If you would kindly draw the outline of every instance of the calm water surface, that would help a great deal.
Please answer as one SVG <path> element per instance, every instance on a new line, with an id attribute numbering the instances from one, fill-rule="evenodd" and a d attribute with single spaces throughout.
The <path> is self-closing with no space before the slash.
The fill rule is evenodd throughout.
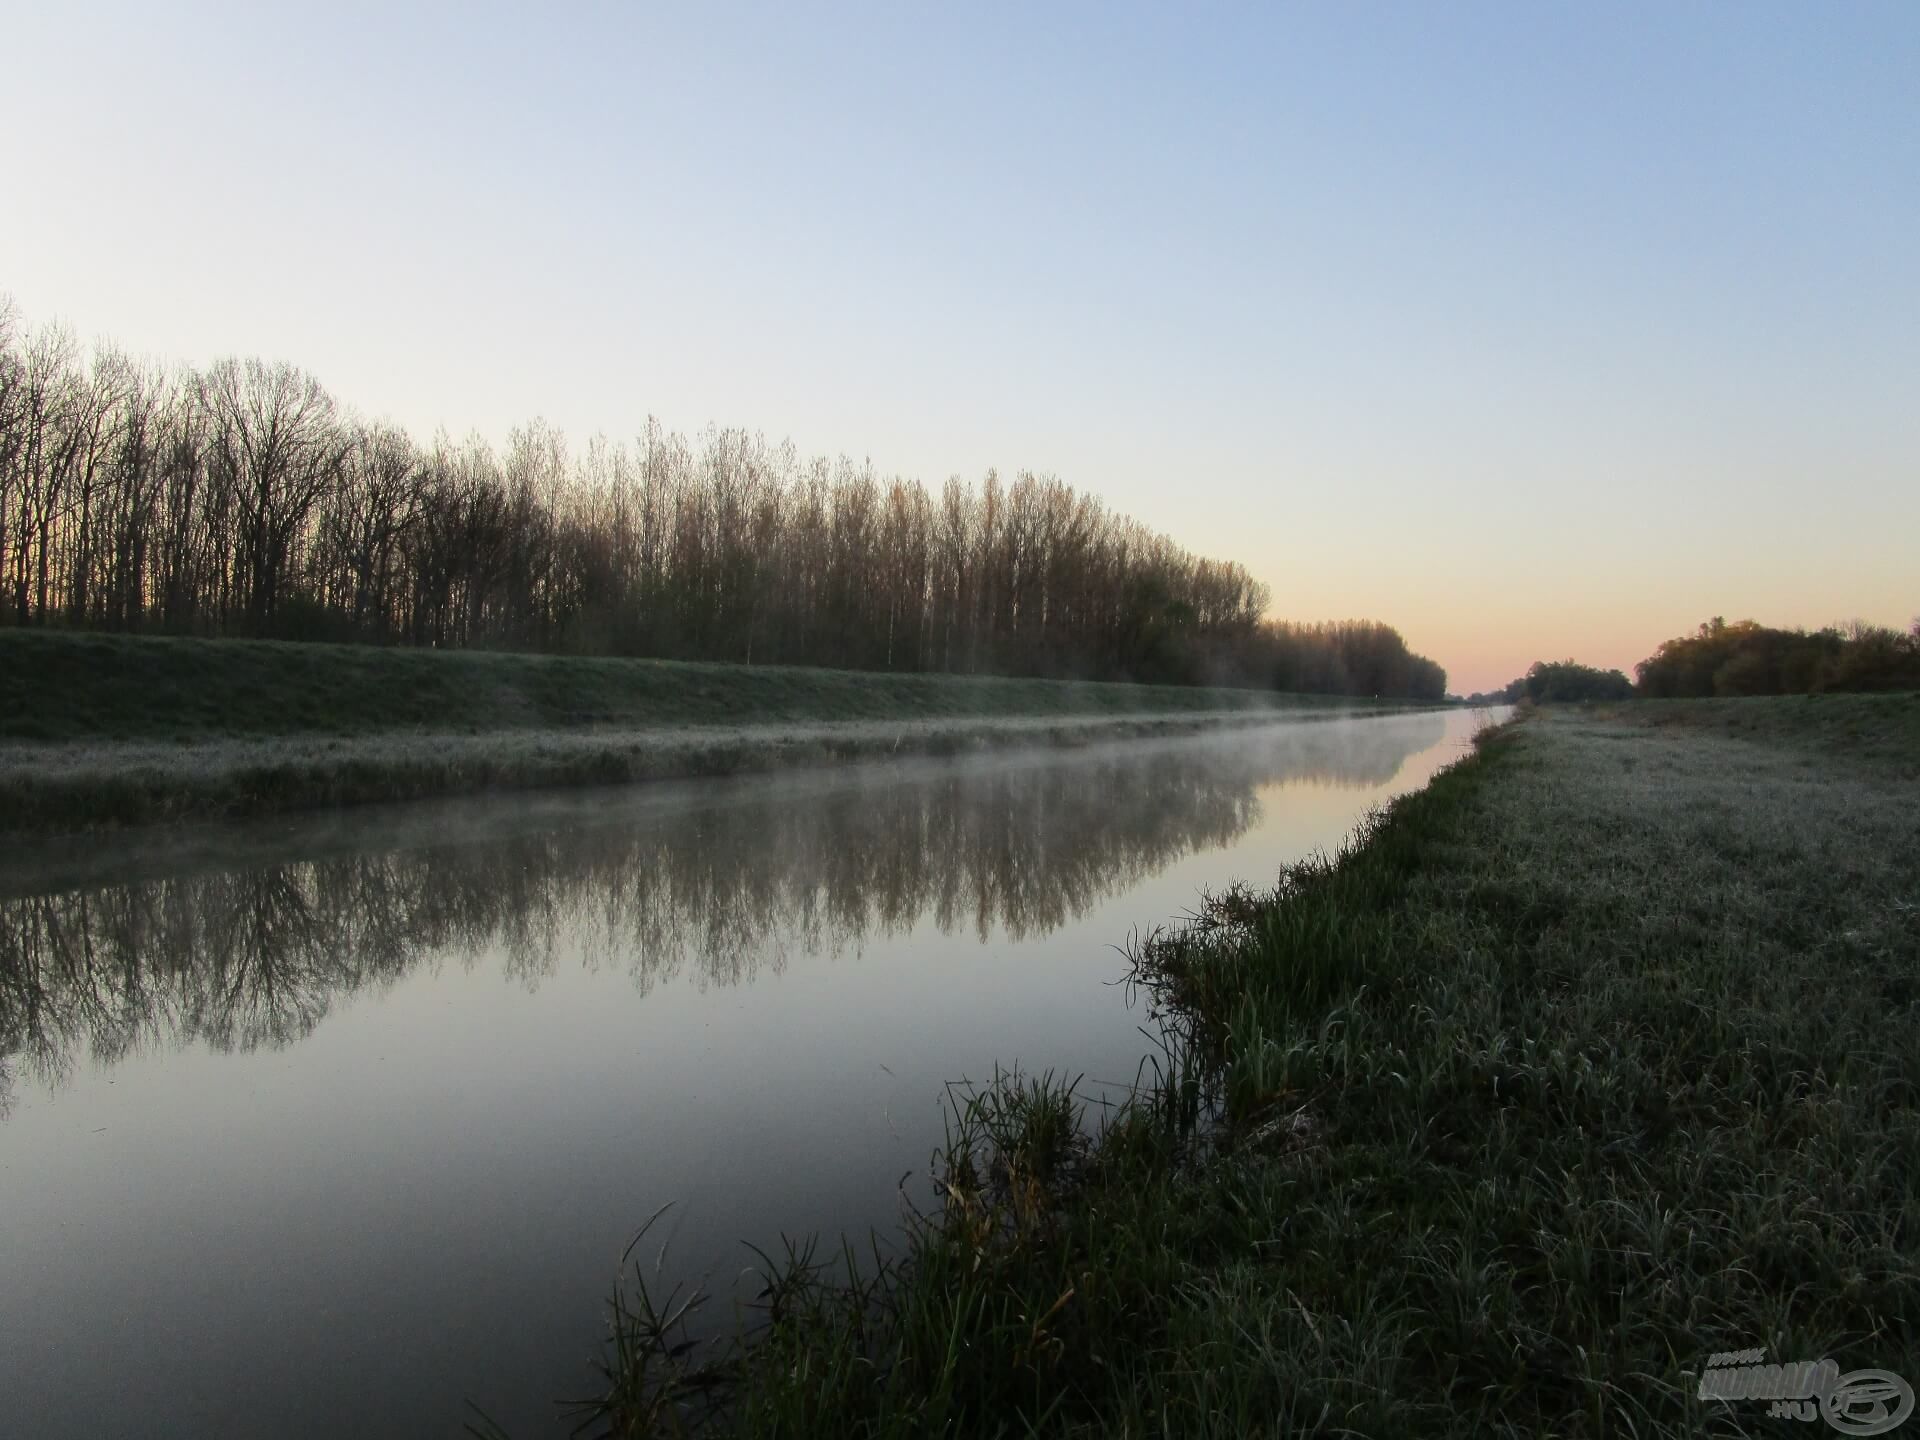
<path id="1" fill-rule="evenodd" d="M 1453 713 L 1275 726 L 1223 736 L 997 759 L 394 809 L 169 837 L 164 846 L 51 847 L 0 861 L 0 1436 L 454 1436 L 476 1405 L 519 1436 L 561 1434 L 555 1399 L 587 1393 L 619 1255 L 641 1220 L 669 1200 L 666 1278 L 705 1279 L 723 1294 L 751 1257 L 740 1242 L 897 1227 L 902 1173 L 924 1173 L 941 1132 L 945 1083 L 1015 1063 L 1124 1086 L 1150 1047 L 1117 944 L 1193 909 L 1203 888 L 1271 880 L 1284 863 L 1338 844 L 1366 809 L 1427 782 L 1487 717 Z"/>

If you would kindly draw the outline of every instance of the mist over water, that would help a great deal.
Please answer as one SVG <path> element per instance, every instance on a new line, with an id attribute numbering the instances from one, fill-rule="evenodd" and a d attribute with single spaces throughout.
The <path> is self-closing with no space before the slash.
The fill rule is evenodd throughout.
<path id="1" fill-rule="evenodd" d="M 894 1228 L 902 1172 L 923 1172 L 940 1134 L 944 1083 L 1016 1063 L 1124 1086 L 1150 1048 L 1114 947 L 1193 908 L 1203 887 L 1270 882 L 1282 864 L 1338 842 L 1365 812 L 1457 757 L 1476 717 L 1434 712 L 1015 757 L 378 811 L 170 836 L 167 843 L 52 847 L 0 867 L 0 1392 L 24 1434 L 80 1436 L 163 1428 L 198 1435 L 458 1434 L 467 1399 L 522 1436 L 559 1432 L 553 1399 L 585 1392 L 619 1252 L 644 1218 L 669 1200 L 667 1281 L 705 1279 L 724 1295 L 750 1256 L 738 1242 Z"/>

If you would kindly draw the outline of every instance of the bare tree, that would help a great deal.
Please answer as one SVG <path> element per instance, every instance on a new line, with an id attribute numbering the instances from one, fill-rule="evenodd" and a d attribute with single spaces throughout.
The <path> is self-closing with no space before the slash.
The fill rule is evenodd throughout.
<path id="1" fill-rule="evenodd" d="M 199 395 L 211 421 L 209 446 L 214 483 L 230 497 L 236 521 L 236 587 L 244 597 L 246 633 L 268 634 L 305 529 L 316 505 L 340 479 L 350 441 L 336 421 L 337 405 L 315 378 L 288 365 L 230 359 L 216 363 L 200 378 Z"/>

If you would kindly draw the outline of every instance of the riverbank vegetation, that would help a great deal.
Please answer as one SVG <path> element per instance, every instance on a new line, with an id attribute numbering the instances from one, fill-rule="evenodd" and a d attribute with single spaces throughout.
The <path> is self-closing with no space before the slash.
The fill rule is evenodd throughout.
<path id="1" fill-rule="evenodd" d="M 589 786 L 1027 746 L 1068 746 L 1253 723 L 1393 710 L 1395 704 L 1250 690 L 670 662 L 0 629 L 0 834 L 240 816 L 494 790 Z"/>
<path id="2" fill-rule="evenodd" d="M 113 635 L 0 628 L 0 740 L 60 741 L 137 740 L 183 741 L 304 735 L 439 734 L 925 720 L 1287 713 L 1387 708 L 1343 697 L 1287 695 L 1229 687 L 1169 686 L 938 674 L 894 674 L 791 667 Z"/>
<path id="3" fill-rule="evenodd" d="M 632 445 L 600 436 L 580 447 L 540 420 L 514 430 L 502 451 L 477 437 L 420 444 L 392 424 L 357 417 L 309 374 L 290 365 L 226 358 L 199 370 L 159 368 L 102 345 L 89 356 L 57 325 L 26 330 L 0 296 L 0 623 L 110 630 L 930 672 L 1241 685 L 1284 690 L 1440 700 L 1445 673 L 1382 623 L 1289 624 L 1264 619 L 1268 591 L 1237 563 L 1200 557 L 1056 479 L 1029 473 L 929 487 L 846 459 L 809 458 L 741 430 L 709 430 L 692 442 L 649 421 Z"/>
<path id="4" fill-rule="evenodd" d="M 1763 1407 L 1696 1399 L 1697 1373 L 1711 1352 L 1762 1346 L 1773 1361 L 1834 1357 L 1841 1369 L 1911 1366 L 1920 1310 L 1920 1056 L 1911 1039 L 1920 1011 L 1920 807 L 1913 771 L 1883 762 L 1912 732 L 1912 703 L 1833 697 L 1720 704 L 1767 717 L 1749 740 L 1695 706 L 1667 725 L 1548 709 L 1487 738 L 1474 756 L 1376 817 L 1338 858 L 1295 867 L 1275 890 L 1220 894 L 1194 923 L 1139 945 L 1135 970 L 1165 1022 L 1164 1063 L 1127 1107 L 1094 1117 L 1059 1077 L 1003 1077 L 962 1097 L 937 1177 L 947 1200 L 884 1266 L 820 1265 L 807 1247 L 765 1260 L 759 1327 L 749 1344 L 719 1353 L 680 1350 L 688 1297 L 649 1295 L 638 1267 L 616 1306 L 607 1393 L 583 1415 L 589 1434 L 667 1434 L 700 1417 L 743 1435 L 1685 1435 L 1760 1420 Z M 1830 718 L 1849 715 L 1863 746 L 1836 758 Z"/>

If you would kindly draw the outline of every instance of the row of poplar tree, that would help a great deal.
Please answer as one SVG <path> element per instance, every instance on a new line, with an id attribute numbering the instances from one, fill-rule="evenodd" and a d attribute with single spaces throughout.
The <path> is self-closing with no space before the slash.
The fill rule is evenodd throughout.
<path id="1" fill-rule="evenodd" d="M 1258 685 L 1305 691 L 1440 698 L 1445 674 L 1387 626 L 1363 621 L 1301 626 L 1264 618 L 1268 592 L 1239 564 L 1200 557 L 1058 480 L 1029 474 L 930 488 L 845 460 L 808 459 L 746 431 L 713 429 L 691 441 L 650 422 L 631 445 L 597 438 L 578 449 L 542 421 L 512 431 L 503 450 L 477 438 L 421 444 L 394 425 L 355 416 L 309 374 L 291 365 L 225 358 L 201 370 L 153 366 L 104 345 L 86 351 L 60 326 L 27 329 L 0 299 L 0 615 L 6 623 L 217 635 L 947 671 Z"/>

